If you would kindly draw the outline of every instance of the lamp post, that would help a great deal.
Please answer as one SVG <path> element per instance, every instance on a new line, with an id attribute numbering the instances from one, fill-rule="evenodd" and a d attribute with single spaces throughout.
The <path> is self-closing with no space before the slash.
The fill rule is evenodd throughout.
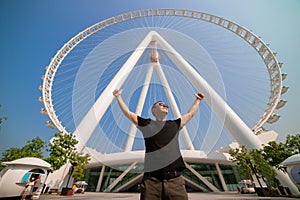
<path id="1" fill-rule="evenodd" d="M 77 161 L 73 161 L 72 163 L 71 161 L 71 165 L 72 165 L 70 169 L 69 174 L 68 180 L 65 188 L 62 188 L 61 196 L 62 195 L 68 195 L 66 196 L 70 195 L 74 195 L 73 194 L 72 188 L 70 188 L 68 187 L 70 179 L 73 173 L 75 165 L 76 167 L 78 163 Z"/>

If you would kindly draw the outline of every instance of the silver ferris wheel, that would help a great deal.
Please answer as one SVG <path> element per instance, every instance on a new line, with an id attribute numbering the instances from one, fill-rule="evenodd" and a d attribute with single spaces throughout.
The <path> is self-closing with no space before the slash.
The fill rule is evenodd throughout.
<path id="1" fill-rule="evenodd" d="M 202 90 L 208 99 L 196 118 L 186 130 L 188 137 L 183 137 L 183 142 L 187 148 L 208 150 L 218 142 L 209 140 L 212 131 L 218 138 L 227 131 L 228 139 L 219 139 L 221 146 L 233 139 L 244 141 L 229 129 L 236 124 L 245 124 L 253 134 L 259 134 L 263 129 L 263 124 L 276 122 L 280 117 L 274 112 L 285 105 L 286 101 L 281 99 L 281 95 L 289 89 L 281 83 L 287 75 L 281 73 L 282 63 L 277 62 L 276 55 L 262 39 L 246 28 L 227 19 L 206 13 L 196 11 L 176 9 L 151 9 L 131 12 L 106 19 L 87 28 L 73 37 L 57 51 L 46 70 L 41 88 L 42 96 L 38 99 L 45 105 L 40 111 L 51 119 L 45 125 L 67 133 L 75 133 L 82 140 L 82 145 L 94 148 L 101 152 L 108 153 L 118 151 L 141 149 L 139 142 L 132 141 L 129 148 L 127 143 L 132 137 L 129 124 L 116 111 L 111 95 L 114 86 L 122 88 L 126 100 L 132 109 L 136 111 L 144 86 L 147 85 L 146 95 L 139 112 L 145 115 L 149 114 L 147 110 L 151 104 L 150 96 L 154 99 L 162 99 L 174 106 L 172 115 L 177 116 L 184 112 L 190 104 L 188 97 L 195 91 Z M 149 57 L 155 48 L 164 77 L 163 81 L 160 73 L 152 74 L 151 81 L 145 82 L 149 70 L 147 66 L 153 62 Z M 97 146 L 98 141 L 103 141 L 102 135 L 109 139 L 104 150 Z M 231 121 L 226 127 L 227 117 L 231 111 L 240 119 Z M 119 75 L 118 72 L 122 71 L 122 67 L 133 67 Z M 221 106 L 221 117 L 214 114 Z M 150 46 L 157 41 L 157 47 Z M 191 69 L 185 75 L 185 69 Z M 193 74 L 197 74 L 197 78 L 192 78 Z M 215 99 L 215 92 L 220 101 Z M 233 132 L 241 130 L 234 128 Z M 150 39 L 146 40 L 150 32 Z M 182 69 L 175 68 L 182 65 Z"/>

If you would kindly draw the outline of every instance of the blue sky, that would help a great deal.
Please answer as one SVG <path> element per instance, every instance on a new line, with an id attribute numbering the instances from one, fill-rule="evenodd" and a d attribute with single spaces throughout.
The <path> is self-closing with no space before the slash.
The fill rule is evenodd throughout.
<path id="1" fill-rule="evenodd" d="M 44 125 L 48 118 L 40 114 L 41 103 L 37 100 L 41 93 L 38 88 L 42 83 L 41 77 L 45 72 L 45 67 L 49 64 L 50 60 L 62 46 L 66 42 L 82 30 L 96 23 L 113 16 L 135 10 L 155 8 L 178 8 L 195 10 L 221 16 L 242 25 L 251 30 L 257 35 L 261 36 L 264 42 L 269 43 L 272 50 L 277 53 L 277 59 L 284 64 L 281 72 L 289 74 L 283 85 L 289 86 L 289 91 L 282 98 L 288 101 L 286 106 L 277 112 L 281 117 L 280 121 L 270 127 L 279 133 L 279 140 L 285 139 L 286 134 L 295 134 L 300 133 L 298 116 L 300 109 L 298 102 L 300 95 L 299 89 L 300 81 L 299 77 L 300 71 L 298 59 L 300 51 L 300 0 L 294 0 L 247 0 L 243 1 L 235 0 L 187 0 L 183 1 L 175 0 L 154 0 L 150 1 L 122 0 L 99 1 L 91 0 L 47 0 L 43 1 L 35 0 L 20 1 L 16 0 L 0 0 L 0 24 L 1 28 L 0 35 L 1 40 L 0 51 L 0 103 L 2 107 L 0 111 L 0 116 L 8 116 L 8 121 L 3 122 L 0 132 L 0 154 L 3 150 L 13 147 L 22 147 L 26 141 L 38 136 L 47 142 L 56 132 Z"/>

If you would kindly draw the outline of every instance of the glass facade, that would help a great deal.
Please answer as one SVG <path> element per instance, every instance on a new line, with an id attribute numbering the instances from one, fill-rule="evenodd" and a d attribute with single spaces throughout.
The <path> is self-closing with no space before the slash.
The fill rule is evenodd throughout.
<path id="1" fill-rule="evenodd" d="M 215 186 L 218 190 L 223 191 L 237 191 L 236 185 L 241 178 L 237 170 L 236 166 L 232 165 L 218 164 L 221 175 L 219 173 L 217 167 L 215 163 L 189 163 L 190 166 L 198 173 L 210 183 Z M 106 166 L 102 179 L 100 190 L 102 192 L 106 190 L 130 165 L 123 165 L 121 166 L 116 166 L 112 168 Z M 199 192 L 204 191 L 211 191 L 210 187 L 198 178 L 194 173 L 187 169 L 186 169 L 183 174 L 184 177 L 188 179 L 190 183 L 186 183 L 186 187 L 189 192 L 195 191 Z M 85 170 L 84 175 L 84 179 L 88 184 L 85 191 L 95 192 L 98 184 L 101 172 L 102 167 L 96 167 L 94 168 L 90 168 Z M 142 164 L 136 164 L 130 172 L 113 187 L 111 191 L 115 190 L 127 183 L 131 181 L 139 175 L 143 169 Z M 121 190 L 120 192 L 138 192 L 138 185 L 141 180 L 140 180 L 129 188 L 123 191 Z M 223 177 L 226 187 L 225 189 L 219 176 Z M 200 187 L 192 187 L 196 185 Z"/>
<path id="2" fill-rule="evenodd" d="M 223 189 L 221 183 L 219 179 L 218 172 L 217 172 L 215 164 L 206 164 L 190 163 L 190 166 L 196 171 L 203 177 L 212 184 L 220 190 L 222 191 Z M 197 184 L 202 185 L 204 184 L 205 185 L 203 182 L 196 177 L 196 180 L 195 180 Z M 210 190 L 207 186 L 205 187 L 209 190 Z"/>
<path id="3" fill-rule="evenodd" d="M 228 190 L 231 191 L 236 191 L 237 189 L 237 184 L 242 178 L 238 172 L 238 170 L 236 166 L 221 165 L 221 163 L 219 166 L 222 172 L 223 177 L 226 184 Z"/>
<path id="4" fill-rule="evenodd" d="M 102 167 L 97 167 L 93 168 L 85 169 L 84 174 L 84 180 L 89 184 L 85 187 L 85 191 L 94 191 L 92 192 L 96 191 L 96 189 L 98 182 L 100 176 L 101 170 Z"/>

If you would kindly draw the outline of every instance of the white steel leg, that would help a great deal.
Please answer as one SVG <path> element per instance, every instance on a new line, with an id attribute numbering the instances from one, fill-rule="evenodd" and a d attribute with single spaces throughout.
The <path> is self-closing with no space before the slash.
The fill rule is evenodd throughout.
<path id="1" fill-rule="evenodd" d="M 143 107 L 145 102 L 146 97 L 149 87 L 153 71 L 153 63 L 150 63 L 145 79 L 143 87 L 140 95 L 135 113 L 140 116 L 142 112 Z M 136 126 L 133 124 L 132 123 L 129 133 L 128 138 L 126 143 L 125 150 L 127 152 L 132 150 L 133 145 L 135 137 L 137 130 Z"/>
<path id="2" fill-rule="evenodd" d="M 77 149 L 80 153 L 82 151 L 85 145 L 103 116 L 109 106 L 114 98 L 112 93 L 115 88 L 120 88 L 125 81 L 135 65 L 149 44 L 151 40 L 151 32 L 150 32 L 131 55 L 118 72 L 106 88 L 102 93 L 88 112 L 84 117 L 77 127 L 73 134 L 79 139 L 79 143 L 77 145 Z"/>
<path id="3" fill-rule="evenodd" d="M 156 67 L 156 69 L 164 87 L 165 92 L 169 101 L 173 112 L 175 117 L 177 118 L 181 117 L 181 114 L 179 110 L 178 106 L 172 93 L 168 82 L 163 71 L 161 66 L 159 62 L 155 65 Z M 186 127 L 183 127 L 182 130 L 182 135 L 187 149 L 190 150 L 194 150 L 194 147 L 192 142 L 190 138 L 187 130 Z"/>
<path id="4" fill-rule="evenodd" d="M 216 114 L 220 120 L 224 120 L 224 124 L 229 131 L 232 135 L 241 145 L 245 145 L 249 149 L 261 149 L 261 141 L 253 133 L 250 129 L 239 117 L 228 105 L 215 91 L 183 57 L 166 41 L 158 34 L 156 32 L 153 37 L 157 40 L 157 43 L 164 49 L 169 51 L 165 51 L 172 60 L 181 71 L 189 80 L 195 88 L 204 93 L 205 95 L 206 102 Z"/>

